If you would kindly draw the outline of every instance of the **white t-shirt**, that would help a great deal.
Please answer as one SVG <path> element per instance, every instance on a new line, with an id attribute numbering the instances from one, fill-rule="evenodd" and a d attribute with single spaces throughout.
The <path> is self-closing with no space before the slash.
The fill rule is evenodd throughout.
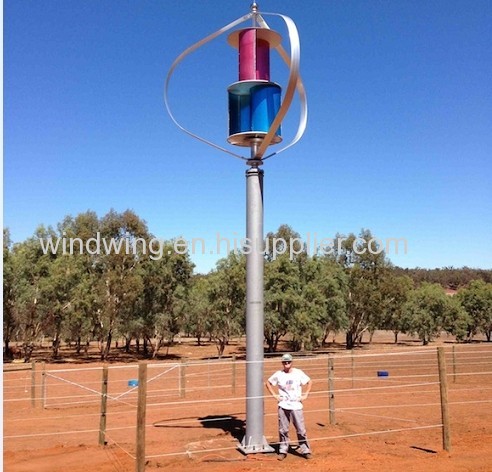
<path id="1" fill-rule="evenodd" d="M 301 369 L 291 368 L 290 372 L 287 373 L 282 370 L 275 372 L 267 381 L 274 386 L 278 386 L 280 398 L 279 407 L 290 410 L 299 410 L 303 408 L 303 405 L 301 401 L 302 390 L 302 386 L 307 384 L 310 380 L 310 379 Z"/>

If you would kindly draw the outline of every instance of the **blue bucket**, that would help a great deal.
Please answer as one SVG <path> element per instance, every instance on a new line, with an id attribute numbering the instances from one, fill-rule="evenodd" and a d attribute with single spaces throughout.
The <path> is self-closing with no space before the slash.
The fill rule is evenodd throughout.
<path id="1" fill-rule="evenodd" d="M 134 387 L 138 386 L 138 380 L 134 379 L 130 379 L 132 380 L 128 380 L 128 386 Z"/>

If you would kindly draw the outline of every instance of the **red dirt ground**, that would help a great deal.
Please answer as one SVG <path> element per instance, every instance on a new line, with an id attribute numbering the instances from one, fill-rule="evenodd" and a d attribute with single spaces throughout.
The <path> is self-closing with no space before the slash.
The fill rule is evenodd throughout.
<path id="1" fill-rule="evenodd" d="M 335 353 L 335 391 L 336 425 L 330 425 L 328 407 L 327 357 L 297 357 L 295 363 L 313 378 L 313 391 L 305 405 L 305 417 L 314 457 L 308 461 L 292 452 L 284 462 L 278 462 L 273 454 L 257 454 L 244 456 L 236 450 L 237 438 L 241 439 L 245 416 L 244 363 L 236 362 L 236 389 L 232 389 L 233 367 L 231 361 L 190 361 L 184 370 L 186 395 L 180 398 L 180 366 L 168 361 L 149 362 L 146 422 L 146 444 L 147 470 L 254 471 L 279 471 L 293 466 L 308 471 L 352 471 L 359 468 L 369 472 L 399 471 L 492 471 L 492 346 L 487 343 L 455 344 L 444 338 L 424 349 L 403 336 L 403 345 L 391 345 L 391 334 L 377 333 L 372 345 L 354 351 L 352 360 L 350 352 L 340 350 Z M 98 446 L 100 412 L 101 364 L 67 364 L 47 364 L 43 382 L 39 363 L 36 372 L 36 405 L 31 407 L 31 371 L 4 372 L 4 468 L 6 472 L 58 471 L 85 472 L 123 472 L 135 470 L 136 390 L 127 382 L 138 377 L 136 364 L 110 364 L 109 379 L 106 447 Z M 452 449 L 450 453 L 443 451 L 436 349 L 437 344 L 446 347 Z M 275 400 L 268 397 L 265 401 L 265 435 L 271 444 L 277 440 Z M 173 354 L 191 359 L 215 354 L 213 346 L 196 347 L 186 342 L 174 349 Z M 279 368 L 278 359 L 265 361 L 265 375 Z M 230 345 L 226 355 L 243 353 L 243 345 Z M 377 370 L 388 370 L 389 377 L 377 377 Z M 452 345 L 455 345 L 455 362 L 453 366 Z"/>

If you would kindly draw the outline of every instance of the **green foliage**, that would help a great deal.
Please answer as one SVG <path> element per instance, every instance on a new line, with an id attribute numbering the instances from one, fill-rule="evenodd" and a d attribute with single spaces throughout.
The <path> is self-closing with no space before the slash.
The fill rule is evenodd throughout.
<path id="1" fill-rule="evenodd" d="M 318 347 L 324 343 L 330 332 L 336 333 L 348 327 L 348 318 L 346 312 L 346 295 L 348 288 L 348 279 L 342 268 L 329 259 L 316 257 L 310 258 L 305 257 L 300 265 L 301 293 L 301 305 L 300 309 L 301 321 L 305 318 L 312 320 L 310 325 L 295 319 L 296 332 L 293 340 L 297 343 L 294 347 L 311 349 Z"/>
<path id="2" fill-rule="evenodd" d="M 127 321 L 130 328 L 126 331 L 131 333 L 133 327 L 133 335 L 140 335 L 150 343 L 152 351 L 152 358 L 156 356 L 165 340 L 172 344 L 175 337 L 183 328 L 185 305 L 193 269 L 193 265 L 186 254 L 178 254 L 173 249 L 173 241 L 163 244 L 162 257 L 157 260 L 153 260 L 149 258 L 142 260 L 140 271 L 143 288 L 137 303 L 137 311 L 141 320 L 142 329 L 140 333 L 133 324 L 135 317 L 131 315 Z"/>
<path id="3" fill-rule="evenodd" d="M 13 353 L 11 349 L 10 344 L 16 328 L 15 309 L 16 296 L 15 289 L 15 285 L 16 281 L 14 271 L 14 256 L 12 250 L 12 242 L 10 238 L 10 233 L 8 229 L 4 229 L 3 234 L 3 330 L 4 354 L 6 358 L 13 358 Z"/>
<path id="4" fill-rule="evenodd" d="M 492 283 L 486 283 L 480 279 L 472 282 L 467 287 L 462 289 L 458 292 L 457 297 L 469 317 L 469 324 L 467 328 L 468 336 L 472 336 L 478 332 L 485 334 L 487 341 L 490 342 L 492 335 Z"/>
<path id="5" fill-rule="evenodd" d="M 198 345 L 201 345 L 201 340 L 203 336 L 207 334 L 209 326 L 209 322 L 212 312 L 212 307 L 209 302 L 210 282 L 211 278 L 203 275 L 196 275 L 191 279 L 183 322 L 184 331 L 191 334 L 197 338 Z"/>
<path id="6" fill-rule="evenodd" d="M 380 288 L 382 297 L 382 302 L 380 316 L 375 324 L 375 328 L 390 330 L 394 333 L 396 344 L 398 340 L 398 333 L 403 332 L 410 331 L 410 320 L 407 316 L 403 308 L 409 297 L 414 287 L 414 284 L 411 278 L 407 276 L 396 276 L 392 271 L 387 271 L 383 279 L 380 284 Z"/>
<path id="7" fill-rule="evenodd" d="M 245 278 L 246 274 L 245 267 L 245 256 L 231 252 L 227 257 L 218 261 L 216 270 L 211 273 L 208 277 L 209 278 L 207 290 L 208 300 L 210 307 L 206 324 L 207 331 L 215 341 L 217 346 L 218 356 L 222 356 L 225 348 L 231 337 L 241 334 L 244 330 L 245 296 Z"/>
<path id="8" fill-rule="evenodd" d="M 346 237 L 341 235 L 336 236 L 337 243 L 333 257 L 345 270 L 348 278 L 348 290 L 346 294 L 346 300 L 348 323 L 346 334 L 346 349 L 352 349 L 361 339 L 364 332 L 377 325 L 377 318 L 383 310 L 383 301 L 381 289 L 382 281 L 390 266 L 383 250 L 374 242 L 374 238 L 370 231 L 362 229 L 357 237 L 352 233 Z"/>
<path id="9" fill-rule="evenodd" d="M 460 342 L 464 341 L 467 337 L 469 327 L 471 323 L 471 319 L 460 303 L 459 299 L 451 296 L 447 296 L 447 304 L 443 319 L 443 329 L 448 333 L 455 336 L 457 341 Z"/>
<path id="10" fill-rule="evenodd" d="M 12 243 L 8 230 L 4 230 L 3 251 L 4 278 L 3 297 L 4 356 L 12 357 L 11 342 L 22 342 L 22 353 L 27 363 L 39 339 L 47 337 L 52 341 L 52 355 L 57 358 L 62 338 L 75 343 L 78 353 L 92 340 L 98 340 L 102 359 L 109 358 L 112 340 L 117 336 L 124 336 L 129 351 L 132 339 L 144 341 L 144 354 L 155 357 L 166 341 L 169 347 L 180 332 L 194 334 L 200 344 L 203 337 L 208 336 L 216 342 L 218 355 L 222 356 L 230 338 L 245 334 L 246 255 L 233 252 L 218 262 L 215 269 L 206 275 L 193 275 L 193 265 L 188 254 L 179 254 L 174 250 L 173 241 L 160 241 L 159 252 L 149 253 L 151 235 L 145 222 L 130 210 L 120 213 L 112 210 L 100 218 L 92 211 L 66 217 L 54 228 L 40 226 L 31 238 L 16 244 Z M 492 284 L 484 280 L 490 271 L 445 268 L 441 271 L 405 270 L 393 267 L 369 230 L 346 236 L 337 235 L 332 254 L 309 256 L 298 234 L 286 224 L 266 236 L 264 283 L 265 340 L 268 351 L 276 351 L 281 338 L 289 339 L 293 350 L 314 349 L 323 345 L 330 334 L 345 331 L 347 348 L 355 347 L 365 333 L 380 329 L 393 330 L 396 343 L 399 332 L 415 334 L 426 344 L 444 330 L 462 341 L 482 332 L 490 342 L 492 334 Z M 75 240 L 72 248 L 59 244 L 56 252 L 44 251 L 39 241 L 66 237 Z M 441 285 L 458 286 L 476 274 L 480 278 L 463 287 L 455 297 L 447 296 Z M 113 240 L 113 250 L 98 252 L 96 236 Z M 426 278 L 442 277 L 440 285 L 427 283 Z M 73 255 L 64 254 L 63 249 L 73 249 Z"/>
<path id="11" fill-rule="evenodd" d="M 331 331 L 336 332 L 346 327 L 348 323 L 346 315 L 346 301 L 347 279 L 342 268 L 335 262 L 328 258 L 310 257 L 301 243 L 299 234 L 286 225 L 281 225 L 276 233 L 267 233 L 267 250 L 265 272 L 265 337 L 269 352 L 276 351 L 280 339 L 288 333 L 291 337 L 291 350 L 312 349 L 321 345 Z M 274 246 L 277 252 L 276 258 L 273 250 Z"/>
<path id="12" fill-rule="evenodd" d="M 29 362 L 35 346 L 35 342 L 43 333 L 48 331 L 51 327 L 45 314 L 51 309 L 49 298 L 47 296 L 47 281 L 52 275 L 51 267 L 56 259 L 56 255 L 42 253 L 37 237 L 32 237 L 22 243 L 13 246 L 9 262 L 12 280 L 12 305 L 13 322 L 15 323 L 16 339 L 22 341 L 22 346 L 24 361 Z M 42 235 L 44 237 L 53 234 L 53 230 L 41 227 L 36 231 L 36 236 Z"/>
<path id="13" fill-rule="evenodd" d="M 152 261 L 146 250 L 151 237 L 146 224 L 130 209 L 120 214 L 112 210 L 100 219 L 91 211 L 73 217 L 67 216 L 56 229 L 40 227 L 32 238 L 11 247 L 9 238 L 4 238 L 4 258 L 7 268 L 4 290 L 8 292 L 4 307 L 9 315 L 3 324 L 8 328 L 4 342 L 9 342 L 15 331 L 23 342 L 25 361 L 29 360 L 36 340 L 47 334 L 53 341 L 53 355 L 57 357 L 61 338 L 75 341 L 79 352 L 83 344 L 93 339 L 99 340 L 102 360 L 107 359 L 114 335 L 124 333 L 126 337 L 141 336 L 148 340 L 156 334 L 156 339 L 171 338 L 179 332 L 187 286 L 193 267 L 188 255 L 177 254 L 168 243 L 161 259 Z M 109 242 L 112 237 L 113 251 L 96 250 L 96 236 Z M 53 243 L 57 238 L 65 238 L 65 243 L 60 243 L 55 251 L 43 251 L 50 237 Z M 153 345 L 153 355 L 159 350 Z M 74 243 L 68 248 L 70 237 Z M 73 254 L 63 254 L 71 249 Z"/>
<path id="14" fill-rule="evenodd" d="M 306 250 L 304 243 L 303 243 L 299 233 L 295 232 L 290 226 L 285 224 L 280 226 L 276 232 L 268 232 L 265 238 L 265 253 L 267 261 L 271 261 L 280 256 L 287 257 L 294 261 L 301 257 L 305 256 Z"/>
<path id="15" fill-rule="evenodd" d="M 408 332 L 418 335 L 420 340 L 426 345 L 436 337 L 443 330 L 456 335 L 459 339 L 463 339 L 468 320 L 458 301 L 447 295 L 441 286 L 437 284 L 433 284 L 423 283 L 420 287 L 415 290 L 410 296 L 408 301 L 403 308 L 404 314 L 408 319 Z"/>
<path id="16" fill-rule="evenodd" d="M 280 339 L 295 328 L 292 322 L 295 315 L 301 305 L 301 284 L 299 274 L 299 267 L 289 260 L 288 256 L 284 255 L 266 263 L 265 270 L 265 321 L 264 332 L 269 352 L 275 352 Z"/>

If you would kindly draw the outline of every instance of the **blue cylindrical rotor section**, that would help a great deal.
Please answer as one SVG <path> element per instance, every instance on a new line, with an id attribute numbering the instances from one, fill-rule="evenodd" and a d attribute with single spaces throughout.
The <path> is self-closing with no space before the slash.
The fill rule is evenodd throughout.
<path id="1" fill-rule="evenodd" d="M 228 90 L 229 102 L 229 136 L 228 140 L 231 144 L 250 147 L 250 138 L 262 137 L 267 134 L 277 114 L 281 104 L 281 87 L 273 82 L 243 81 L 231 85 Z M 281 129 L 279 127 L 271 144 L 277 143 L 281 141 Z"/>
<path id="2" fill-rule="evenodd" d="M 274 84 L 270 84 L 266 86 L 260 85 L 252 88 L 251 93 L 251 131 L 257 131 L 268 132 L 277 114 L 280 107 L 281 91 L 281 86 Z M 277 130 L 276 135 L 280 136 L 281 133 L 280 126 Z"/>

